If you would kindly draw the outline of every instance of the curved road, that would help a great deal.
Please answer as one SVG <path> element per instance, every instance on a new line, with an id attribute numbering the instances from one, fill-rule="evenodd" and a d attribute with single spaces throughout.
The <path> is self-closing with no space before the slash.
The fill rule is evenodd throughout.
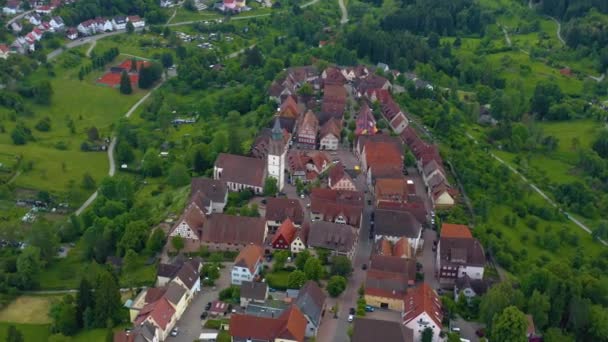
<path id="1" fill-rule="evenodd" d="M 543 198 L 552 206 L 558 208 L 558 204 L 553 201 L 552 199 L 533 183 L 529 181 L 526 177 L 517 170 L 507 163 L 502 159 L 491 152 L 488 152 L 491 157 L 492 157 L 500 163 L 506 166 L 512 172 L 517 175 L 537 193 Z M 564 213 L 566 218 L 582 229 L 587 233 L 592 234 L 592 230 L 587 226 L 574 217 L 565 212 Z M 467 132 L 464 134 L 476 144 L 479 142 L 472 136 Z M 601 239 L 598 240 L 605 246 L 608 246 L 607 242 Z"/>
<path id="2" fill-rule="evenodd" d="M 17 15 L 9 20 L 6 25 L 6 28 L 10 28 L 10 25 L 14 22 L 20 20 L 25 16 L 30 13 L 34 12 L 34 10 L 30 10 L 25 12 L 24 12 L 18 15 Z"/>
<path id="3" fill-rule="evenodd" d="M 65 51 L 65 50 L 87 44 L 110 36 L 126 33 L 126 29 L 124 30 L 119 30 L 82 38 L 69 42 L 63 46 L 47 54 L 47 62 L 55 58 Z M 138 28 L 134 31 L 141 31 L 143 28 Z"/>

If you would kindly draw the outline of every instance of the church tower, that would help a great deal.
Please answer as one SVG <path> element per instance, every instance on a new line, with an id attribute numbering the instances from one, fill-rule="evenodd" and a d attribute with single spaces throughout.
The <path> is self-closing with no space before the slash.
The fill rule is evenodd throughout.
<path id="1" fill-rule="evenodd" d="M 283 190 L 285 179 L 285 166 L 287 150 L 285 141 L 279 118 L 276 117 L 271 133 L 267 161 L 268 175 L 277 179 L 277 184 L 279 191 Z"/>

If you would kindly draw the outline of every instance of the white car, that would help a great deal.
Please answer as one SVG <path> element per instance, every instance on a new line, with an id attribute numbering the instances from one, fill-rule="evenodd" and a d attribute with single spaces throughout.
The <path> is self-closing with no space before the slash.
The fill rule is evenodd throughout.
<path id="1" fill-rule="evenodd" d="M 179 332 L 178 327 L 174 327 L 176 328 L 172 329 L 170 335 L 173 337 L 177 336 Z"/>
<path id="2" fill-rule="evenodd" d="M 348 317 L 348 322 L 350 322 L 348 323 L 353 322 L 354 318 L 354 317 L 351 313 Z"/>

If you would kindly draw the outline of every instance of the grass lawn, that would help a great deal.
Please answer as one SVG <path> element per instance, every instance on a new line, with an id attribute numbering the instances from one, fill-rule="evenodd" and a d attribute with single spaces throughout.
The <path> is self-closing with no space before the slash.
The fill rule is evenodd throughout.
<path id="1" fill-rule="evenodd" d="M 107 153 L 87 153 L 79 151 L 81 143 L 87 139 L 86 130 L 94 126 L 99 130 L 101 136 L 111 135 L 112 126 L 145 92 L 137 91 L 131 96 L 123 96 L 115 89 L 98 86 L 93 82 L 102 72 L 94 71 L 82 81 L 78 80 L 79 65 L 65 69 L 62 61 L 69 56 L 65 54 L 53 62 L 55 77 L 49 78 L 45 68 L 41 68 L 29 79 L 33 82 L 50 78 L 53 94 L 50 106 L 43 106 L 30 103 L 34 116 L 20 119 L 32 130 L 35 139 L 22 146 L 14 146 L 9 135 L 15 124 L 7 119 L 3 122 L 8 133 L 0 134 L 0 150 L 4 153 L 23 156 L 23 162 L 32 164 L 32 169 L 24 172 L 14 180 L 18 187 L 46 190 L 55 193 L 65 192 L 68 181 L 72 180 L 79 184 L 84 173 L 90 173 L 97 182 L 108 173 Z M 43 117 L 50 117 L 52 129 L 48 132 L 40 132 L 34 129 L 35 124 Z M 68 124 L 69 120 L 74 123 L 76 133 L 71 133 Z M 79 66 L 85 63 L 86 58 L 81 58 Z"/>
<path id="2" fill-rule="evenodd" d="M 118 47 L 121 54 L 128 54 L 146 58 L 152 58 L 156 54 L 160 54 L 164 52 L 172 52 L 172 50 L 164 47 L 166 43 L 165 39 L 156 35 L 148 34 L 121 34 L 98 40 L 97 44 L 93 51 L 96 53 L 100 54 L 108 50 L 113 47 Z M 115 60 L 119 62 L 126 57 L 120 56 Z"/>
<path id="3" fill-rule="evenodd" d="M 181 7 L 178 8 L 175 16 L 170 23 L 175 23 L 191 21 L 205 20 L 209 20 L 213 19 L 222 18 L 223 16 L 216 12 L 213 12 L 208 10 L 197 12 L 190 11 Z M 173 11 L 170 12 L 172 15 Z"/>
<path id="4" fill-rule="evenodd" d="M 0 323 L 0 341 L 6 341 L 8 328 L 10 325 L 14 325 L 22 333 L 25 342 L 32 342 L 47 341 L 50 335 L 49 325 L 45 324 L 20 324 L 4 323 Z"/>
<path id="5" fill-rule="evenodd" d="M 573 145 L 573 141 L 578 140 L 580 148 L 585 149 L 591 148 L 592 143 L 601 129 L 601 124 L 592 120 L 576 120 L 578 121 L 568 120 L 570 121 L 556 122 L 543 122 L 539 124 L 545 135 L 552 135 L 559 139 L 559 146 L 554 154 L 558 157 L 572 163 L 576 162 L 577 157 L 577 153 Z"/>
<path id="6" fill-rule="evenodd" d="M 26 324 L 49 324 L 51 321 L 47 314 L 48 313 L 53 301 L 60 300 L 62 296 L 34 296 L 24 295 L 17 298 L 6 307 L 0 311 L 0 322 L 8 322 Z"/>
<path id="7" fill-rule="evenodd" d="M 285 271 L 277 271 L 275 272 L 267 273 L 266 278 L 270 287 L 281 290 L 287 288 L 288 286 L 288 277 L 290 273 L 291 272 Z"/>

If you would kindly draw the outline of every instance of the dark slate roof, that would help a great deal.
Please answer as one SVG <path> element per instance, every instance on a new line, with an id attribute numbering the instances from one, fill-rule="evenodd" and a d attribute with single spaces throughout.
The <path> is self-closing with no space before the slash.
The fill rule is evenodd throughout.
<path id="1" fill-rule="evenodd" d="M 216 203 L 224 202 L 226 194 L 228 190 L 224 182 L 203 177 L 199 177 L 197 178 L 192 178 L 191 183 L 191 196 L 195 195 L 198 192 L 208 199 Z"/>
<path id="2" fill-rule="evenodd" d="M 439 244 L 441 266 L 450 265 L 460 265 L 481 266 L 485 265 L 486 258 L 483 247 L 477 239 L 473 238 L 451 238 L 441 237 Z"/>
<path id="3" fill-rule="evenodd" d="M 326 298 L 326 296 L 316 282 L 312 281 L 308 281 L 299 291 L 295 304 L 302 312 L 314 325 L 318 327 L 321 320 L 321 316 Z"/>
<path id="4" fill-rule="evenodd" d="M 353 334 L 351 341 L 354 342 L 368 342 L 372 341 L 385 342 L 414 342 L 413 331 L 402 324 L 397 322 L 364 318 L 356 318 L 354 322 Z"/>
<path id="5" fill-rule="evenodd" d="M 192 289 L 193 286 L 196 282 L 199 279 L 200 275 L 198 271 L 194 269 L 190 263 L 184 263 L 181 267 L 176 276 L 176 278 L 180 279 L 188 288 L 188 289 Z"/>
<path id="6" fill-rule="evenodd" d="M 186 292 L 186 289 L 180 285 L 172 282 L 168 285 L 167 290 L 165 294 L 165 298 L 171 303 L 175 305 L 177 305 Z"/>
<path id="7" fill-rule="evenodd" d="M 376 209 L 375 214 L 375 233 L 378 235 L 383 235 L 399 237 L 404 236 L 411 238 L 415 238 L 421 235 L 422 225 L 410 211 L 380 209 Z"/>
<path id="8" fill-rule="evenodd" d="M 244 298 L 258 300 L 265 300 L 266 298 L 268 286 L 266 282 L 257 282 L 243 281 L 240 288 L 240 296 Z"/>
<path id="9" fill-rule="evenodd" d="M 296 225 L 301 225 L 303 221 L 304 217 L 304 212 L 301 204 L 298 199 L 281 198 L 273 197 L 269 197 L 267 200 L 265 216 L 266 220 L 270 220 L 283 222 L 287 218 L 291 219 Z"/>
<path id="10" fill-rule="evenodd" d="M 344 253 L 350 252 L 354 246 L 356 238 L 356 230 L 352 226 L 323 221 L 317 221 L 312 223 L 308 239 L 308 245 L 312 247 L 318 247 L 333 250 Z"/>

